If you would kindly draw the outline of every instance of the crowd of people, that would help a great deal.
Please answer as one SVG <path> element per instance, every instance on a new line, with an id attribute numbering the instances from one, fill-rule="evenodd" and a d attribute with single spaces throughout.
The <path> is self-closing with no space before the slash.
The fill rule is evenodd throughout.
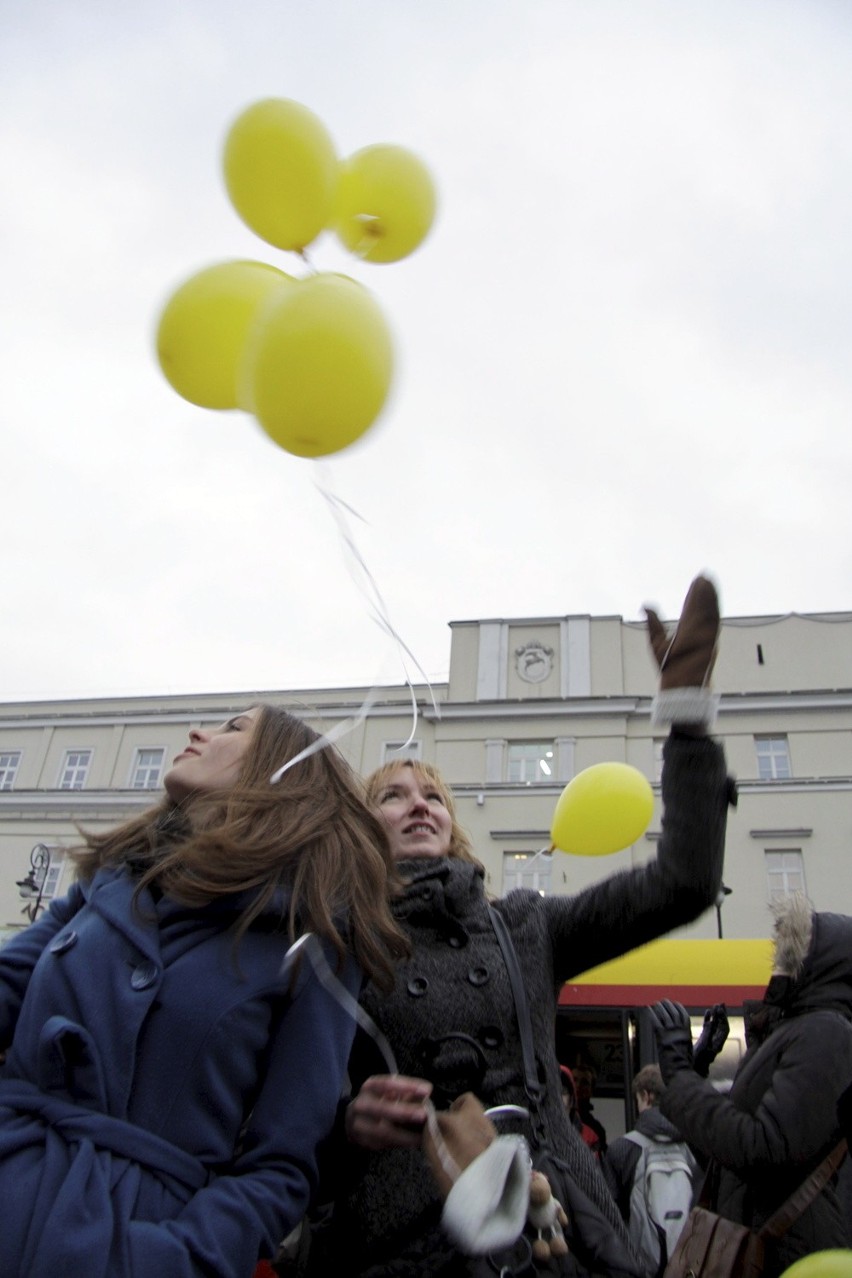
<path id="1" fill-rule="evenodd" d="M 749 1011 L 749 1048 L 727 1097 L 701 1076 L 687 1012 L 671 1002 L 653 1008 L 660 1067 L 635 1079 L 636 1129 L 608 1145 L 581 1069 L 560 1069 L 555 1042 L 555 992 L 566 980 L 692 921 L 714 904 L 721 885 L 726 819 L 733 792 L 721 746 L 708 732 L 719 615 L 713 584 L 697 577 L 673 633 L 649 611 L 649 636 L 661 683 L 654 714 L 669 726 L 662 777 L 662 833 L 649 863 L 619 872 L 572 896 L 521 891 L 490 900 L 481 864 L 458 821 L 451 792 L 433 766 L 409 760 L 386 764 L 362 784 L 334 750 L 287 712 L 257 705 L 210 732 L 195 729 L 165 779 L 165 798 L 155 809 L 112 832 L 85 838 L 73 889 L 0 953 L 0 1193 L 4 1206 L 0 1270 L 8 1278 L 249 1278 L 258 1263 L 321 1278 L 340 1271 L 355 1278 L 463 1278 L 486 1273 L 656 1277 L 670 1257 L 677 1232 L 664 1219 L 648 1244 L 646 1211 L 634 1190 L 665 1142 L 682 1147 L 695 1195 L 702 1179 L 716 1211 L 758 1227 L 838 1141 L 852 1109 L 852 921 L 797 903 L 779 916 L 776 970 L 762 1003 Z M 481 1182 L 505 1173 L 501 1243 L 480 1255 L 447 1227 L 448 1195 Z M 769 1278 L 806 1251 L 850 1245 L 832 1181 L 768 1257 Z M 505 1222 L 518 1209 L 517 1150 L 546 1163 L 556 1210 L 521 1178 L 522 1215 L 514 1235 Z M 448 1154 L 446 1119 L 466 1096 L 477 1098 L 475 1122 Z M 426 1135 L 447 1173 L 438 1177 L 423 1148 Z"/>

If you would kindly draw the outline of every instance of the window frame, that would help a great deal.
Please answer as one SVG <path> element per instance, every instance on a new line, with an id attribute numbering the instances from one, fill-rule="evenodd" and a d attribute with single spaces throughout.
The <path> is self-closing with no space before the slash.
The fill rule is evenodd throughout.
<path id="1" fill-rule="evenodd" d="M 764 860 L 767 900 L 770 904 L 798 892 L 806 894 L 806 884 L 804 858 L 801 848 L 795 847 L 764 849 Z M 771 858 L 795 857 L 796 861 L 794 868 L 786 866 L 782 862 L 776 868 L 771 865 Z M 777 874 L 782 876 L 784 884 L 782 888 L 773 888 L 772 881 Z M 791 886 L 788 882 L 788 876 L 797 876 L 799 882 Z"/>
<path id="2" fill-rule="evenodd" d="M 146 791 L 159 789 L 162 780 L 166 758 L 166 746 L 137 746 L 135 750 L 128 785 L 129 789 Z M 137 784 L 136 779 L 142 769 L 150 772 L 150 765 L 142 765 L 141 756 L 147 753 L 158 753 L 160 757 L 156 775 L 156 779 L 145 784 Z"/>
<path id="3" fill-rule="evenodd" d="M 0 791 L 6 791 L 14 789 L 23 754 L 22 750 L 10 749 L 0 751 Z M 7 760 L 14 760 L 14 764 L 3 762 Z"/>
<path id="4" fill-rule="evenodd" d="M 755 734 L 754 739 L 758 779 L 765 782 L 791 780 L 793 774 L 788 735 L 784 733 Z M 779 760 L 783 760 L 784 770 L 778 766 Z M 761 746 L 768 747 L 761 751 Z"/>
<path id="5" fill-rule="evenodd" d="M 503 878 L 502 885 L 502 896 L 518 888 L 536 891 L 542 896 L 549 895 L 552 889 L 552 877 L 553 853 L 542 850 L 538 852 L 516 851 L 504 851 L 502 867 Z M 512 861 L 527 863 L 519 872 L 516 864 L 514 874 L 508 873 Z M 528 882 L 528 865 L 537 858 L 536 867 L 532 874 L 532 883 Z"/>
<path id="6" fill-rule="evenodd" d="M 403 763 L 407 760 L 422 762 L 422 740 L 416 739 L 408 743 L 404 751 L 400 748 L 404 745 L 404 741 L 383 741 L 381 749 L 381 765 L 398 762 Z"/>
<path id="7" fill-rule="evenodd" d="M 85 788 L 91 769 L 95 749 L 91 747 L 76 747 L 65 750 L 57 782 L 57 789 L 68 791 L 81 790 Z M 75 784 L 63 784 L 66 775 L 73 766 L 75 778 Z M 84 756 L 88 756 L 85 765 L 78 763 L 73 765 L 69 762 L 72 756 Z M 77 773 L 83 773 L 78 783 L 76 783 Z"/>
<path id="8" fill-rule="evenodd" d="M 552 740 L 509 740 L 506 745 L 505 765 L 506 781 L 509 784 L 530 786 L 548 784 L 558 784 L 558 764 L 556 742 Z M 517 770 L 520 775 L 512 776 L 513 767 L 516 763 L 520 765 Z M 543 762 L 550 768 L 546 773 L 541 766 Z M 518 753 L 513 760 L 513 751 L 529 753 Z M 528 775 L 531 769 L 533 776 Z"/>

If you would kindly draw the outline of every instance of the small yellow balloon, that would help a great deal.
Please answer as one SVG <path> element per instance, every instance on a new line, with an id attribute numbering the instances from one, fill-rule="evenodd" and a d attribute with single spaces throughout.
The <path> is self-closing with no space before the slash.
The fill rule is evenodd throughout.
<path id="1" fill-rule="evenodd" d="M 564 852 L 588 856 L 607 855 L 628 847 L 646 831 L 653 813 L 653 792 L 645 776 L 636 769 L 623 763 L 609 762 L 591 766 L 578 774 L 564 789 L 556 805 L 551 826 L 551 839 L 555 848 Z"/>
<path id="2" fill-rule="evenodd" d="M 392 378 L 393 356 L 391 336 L 379 306 L 367 289 L 346 276 L 324 273 L 298 281 L 295 288 L 275 296 L 259 314 L 246 349 L 244 373 L 247 403 L 268 435 L 285 450 L 302 457 L 315 457 L 337 452 L 353 443 L 372 425 L 384 405 Z"/>
<path id="3" fill-rule="evenodd" d="M 377 144 L 358 151 L 341 164 L 334 208 L 333 227 L 345 247 L 368 261 L 379 263 L 393 262 L 405 257 L 417 248 L 430 230 L 436 211 L 435 188 L 428 170 L 417 156 L 403 147 L 387 144 Z"/>
<path id="4" fill-rule="evenodd" d="M 783 1272 L 782 1278 L 852 1278 L 852 1250 L 834 1249 L 810 1253 L 795 1262 Z"/>
<path id="5" fill-rule="evenodd" d="M 224 178 L 229 197 L 240 218 L 261 238 L 281 249 L 299 251 L 312 242 L 327 225 L 331 216 L 338 171 L 338 162 L 334 144 L 323 122 L 309 108 L 288 99 L 264 99 L 249 107 L 237 117 L 226 137 L 223 159 Z"/>
<path id="6" fill-rule="evenodd" d="M 157 354 L 162 371 L 171 385 L 182 397 L 199 406 L 217 409 L 231 409 L 239 406 L 239 375 L 246 338 L 259 307 L 276 291 L 289 289 L 297 282 L 285 273 L 264 263 L 252 261 L 227 261 L 209 267 L 193 275 L 174 292 L 162 311 L 156 335 Z"/>

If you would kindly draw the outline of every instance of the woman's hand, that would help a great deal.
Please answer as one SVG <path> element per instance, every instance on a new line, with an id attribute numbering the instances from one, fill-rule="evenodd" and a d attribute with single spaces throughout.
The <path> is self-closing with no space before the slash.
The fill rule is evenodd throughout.
<path id="1" fill-rule="evenodd" d="M 379 1150 L 420 1147 L 422 1140 L 422 1129 L 426 1121 L 425 1102 L 432 1092 L 432 1085 L 426 1080 L 398 1075 L 378 1075 L 367 1078 L 358 1094 L 346 1108 L 345 1127 L 348 1140 L 366 1149 Z"/>

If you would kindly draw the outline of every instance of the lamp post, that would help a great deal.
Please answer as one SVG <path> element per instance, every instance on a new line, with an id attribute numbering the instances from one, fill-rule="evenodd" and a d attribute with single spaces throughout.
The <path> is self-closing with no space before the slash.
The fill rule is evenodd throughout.
<path id="1" fill-rule="evenodd" d="M 716 898 L 715 905 L 717 920 L 718 939 L 723 939 L 722 920 L 721 910 L 726 896 L 732 894 L 732 889 L 722 883 Z"/>
<path id="2" fill-rule="evenodd" d="M 30 902 L 22 911 L 33 923 L 42 907 L 42 902 L 51 860 L 50 850 L 44 843 L 38 843 L 32 849 L 30 855 L 30 869 L 24 879 L 16 882 L 20 897 Z"/>

